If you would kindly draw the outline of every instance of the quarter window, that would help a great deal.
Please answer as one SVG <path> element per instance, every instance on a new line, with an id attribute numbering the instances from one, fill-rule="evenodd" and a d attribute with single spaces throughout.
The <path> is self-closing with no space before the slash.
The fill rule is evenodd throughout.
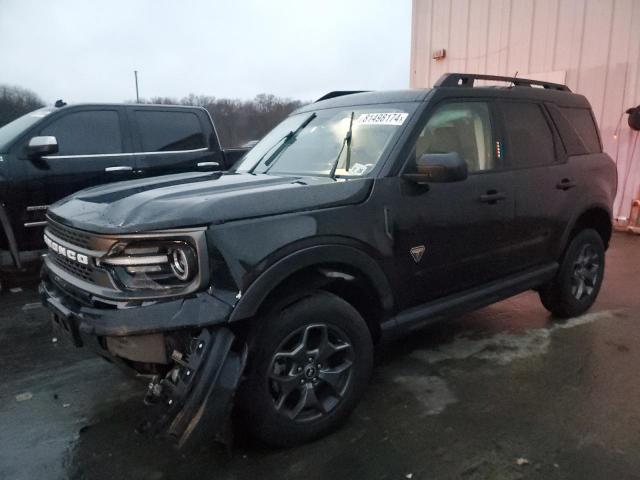
<path id="1" fill-rule="evenodd" d="M 467 162 L 469 172 L 480 171 L 495 168 L 495 158 L 493 154 L 491 125 L 489 108 L 487 104 L 482 102 L 452 102 L 439 107 L 432 115 L 421 132 L 416 145 L 416 159 L 425 154 L 434 153 L 447 153 L 456 152 Z"/>
<path id="2" fill-rule="evenodd" d="M 39 134 L 47 136 L 55 136 L 58 142 L 59 150 L 57 155 L 62 156 L 74 155 L 109 154 L 123 153 L 120 125 L 117 111 L 111 110 L 101 110 L 99 111 L 83 111 L 70 113 L 53 122 L 42 130 Z"/>
<path id="3" fill-rule="evenodd" d="M 549 164 L 555 162 L 555 152 L 553 135 L 540 106 L 534 103 L 504 102 L 502 106 L 506 128 L 509 140 L 506 150 L 506 157 L 510 167 L 531 167 Z"/>
<path id="4" fill-rule="evenodd" d="M 566 108 L 560 107 L 560 110 L 578 134 L 590 153 L 598 153 L 602 151 L 596 125 L 589 109 L 581 108 Z"/>
<path id="5" fill-rule="evenodd" d="M 186 112 L 147 111 L 137 110 L 135 114 L 141 138 L 143 152 L 181 151 L 203 148 L 207 145 L 198 118 L 194 113 Z"/>

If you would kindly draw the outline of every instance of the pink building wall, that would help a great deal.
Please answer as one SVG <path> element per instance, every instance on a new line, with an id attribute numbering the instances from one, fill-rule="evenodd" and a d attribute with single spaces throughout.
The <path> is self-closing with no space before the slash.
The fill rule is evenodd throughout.
<path id="1" fill-rule="evenodd" d="M 410 84 L 413 88 L 430 87 L 444 72 L 466 72 L 526 76 L 565 83 L 574 91 L 585 95 L 591 103 L 601 131 L 604 148 L 617 163 L 619 175 L 618 195 L 614 207 L 614 216 L 628 216 L 632 198 L 640 198 L 640 132 L 632 131 L 627 124 L 627 115 L 621 115 L 628 108 L 640 104 L 640 0 L 413 0 Z M 447 49 L 443 60 L 432 60 L 433 51 Z"/>

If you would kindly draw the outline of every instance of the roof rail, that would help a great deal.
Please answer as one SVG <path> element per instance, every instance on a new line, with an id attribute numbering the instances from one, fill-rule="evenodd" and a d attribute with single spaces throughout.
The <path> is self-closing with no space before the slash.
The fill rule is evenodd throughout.
<path id="1" fill-rule="evenodd" d="M 360 90 L 358 91 L 333 91 L 328 93 L 317 99 L 314 103 L 332 98 L 359 93 L 369 92 L 364 90 Z"/>
<path id="2" fill-rule="evenodd" d="M 454 73 L 446 73 L 441 76 L 434 86 L 437 87 L 474 87 L 474 80 L 484 80 L 499 81 L 511 83 L 515 86 L 531 87 L 535 85 L 548 89 L 571 92 L 567 85 L 530 79 L 514 77 L 501 76 L 478 74 Z"/>

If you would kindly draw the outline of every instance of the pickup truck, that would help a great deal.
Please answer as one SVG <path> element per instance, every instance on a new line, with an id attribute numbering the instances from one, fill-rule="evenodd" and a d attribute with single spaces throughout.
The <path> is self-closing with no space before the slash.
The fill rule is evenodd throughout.
<path id="1" fill-rule="evenodd" d="M 125 104 L 84 104 L 70 106 L 42 108 L 27 114 L 0 128 L 0 268 L 6 271 L 21 268 L 25 262 L 36 259 L 45 246 L 43 242 L 43 231 L 49 205 L 83 188 L 118 181 L 199 170 L 226 170 L 247 152 L 248 148 L 222 149 L 211 117 L 204 108 L 180 106 Z"/>

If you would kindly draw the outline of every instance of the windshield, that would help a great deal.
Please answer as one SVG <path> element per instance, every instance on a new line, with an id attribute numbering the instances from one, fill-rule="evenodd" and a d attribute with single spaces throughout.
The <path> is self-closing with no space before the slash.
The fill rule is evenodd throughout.
<path id="1" fill-rule="evenodd" d="M 42 108 L 24 115 L 0 128 L 0 152 L 6 152 L 13 140 L 34 124 L 56 109 L 52 108 Z"/>
<path id="2" fill-rule="evenodd" d="M 362 106 L 344 107 L 300 113 L 287 118 L 262 139 L 244 158 L 237 168 L 237 172 L 276 173 L 329 176 L 332 172 L 337 176 L 365 176 L 372 171 L 405 125 L 409 116 L 415 109 L 414 104 L 403 104 L 398 107 L 386 104 L 382 106 Z"/>

